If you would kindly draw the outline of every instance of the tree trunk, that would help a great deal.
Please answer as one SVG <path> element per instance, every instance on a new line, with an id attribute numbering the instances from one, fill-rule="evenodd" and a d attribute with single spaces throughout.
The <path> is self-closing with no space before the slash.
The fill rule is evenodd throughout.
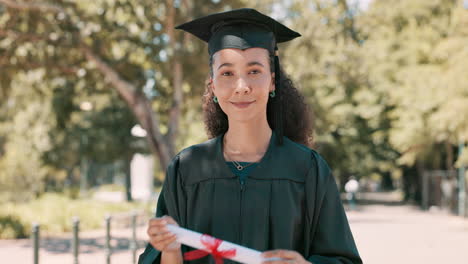
<path id="1" fill-rule="evenodd" d="M 131 180 L 131 165 L 130 167 L 131 161 L 131 156 L 127 157 L 125 157 L 124 164 L 125 182 L 125 186 L 126 200 L 129 202 L 133 201 L 131 190 L 131 185 L 132 187 Z"/>
<path id="2" fill-rule="evenodd" d="M 416 201 L 416 189 L 415 185 L 417 185 L 418 172 L 415 166 L 409 167 L 404 166 L 403 171 L 403 182 L 404 200 L 407 202 L 412 201 Z"/>
<path id="3" fill-rule="evenodd" d="M 423 176 L 424 172 L 426 169 L 423 161 L 418 160 L 417 162 L 416 160 L 417 174 L 417 180 L 415 186 L 415 201 L 419 204 L 421 205 L 422 200 L 422 196 Z"/>
<path id="4" fill-rule="evenodd" d="M 346 183 L 349 178 L 350 174 L 347 172 L 343 172 L 339 174 L 339 190 L 340 192 L 344 190 L 344 187 Z"/>
<path id="5" fill-rule="evenodd" d="M 445 144 L 446 156 L 446 170 L 453 170 L 454 168 L 454 157 L 453 148 L 450 142 L 446 141 L 445 140 L 444 146 Z"/>
<path id="6" fill-rule="evenodd" d="M 389 191 L 394 190 L 394 186 L 393 181 L 389 172 L 384 172 L 386 173 L 383 173 L 381 185 L 382 190 L 387 191 Z"/>
<path id="7" fill-rule="evenodd" d="M 168 134 L 167 135 L 168 141 L 170 145 L 170 148 L 175 149 L 175 144 L 179 131 L 179 122 L 183 97 L 182 85 L 183 75 L 183 70 L 182 65 L 180 62 L 180 58 L 179 51 L 176 39 L 174 30 L 176 10 L 174 6 L 174 0 L 167 0 L 166 5 L 168 12 L 165 28 L 167 33 L 169 37 L 169 47 L 172 52 L 172 56 L 171 65 L 173 75 L 172 76 L 172 86 L 174 90 L 173 97 L 172 105 L 169 114 Z"/>
<path id="8" fill-rule="evenodd" d="M 170 137 L 165 137 L 161 134 L 158 115 L 153 110 L 150 102 L 146 96 L 135 88 L 134 85 L 122 79 L 117 72 L 106 63 L 87 46 L 82 44 L 82 48 L 88 60 L 94 63 L 99 71 L 103 74 L 108 82 L 113 85 L 120 95 L 128 105 L 136 117 L 143 129 L 145 129 L 147 133 L 147 139 L 151 150 L 159 159 L 161 167 L 165 169 L 169 164 L 171 158 L 174 154 L 173 142 L 171 142 Z"/>

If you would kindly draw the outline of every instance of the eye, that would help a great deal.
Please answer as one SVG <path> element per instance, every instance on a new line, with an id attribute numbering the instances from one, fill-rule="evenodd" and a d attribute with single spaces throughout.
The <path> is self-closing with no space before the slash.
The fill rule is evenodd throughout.
<path id="1" fill-rule="evenodd" d="M 257 74 L 261 73 L 261 71 L 256 69 L 252 70 L 248 73 L 251 74 Z"/>
<path id="2" fill-rule="evenodd" d="M 224 72 L 222 72 L 221 75 L 224 76 L 232 76 L 233 75 L 232 72 L 228 71 Z"/>

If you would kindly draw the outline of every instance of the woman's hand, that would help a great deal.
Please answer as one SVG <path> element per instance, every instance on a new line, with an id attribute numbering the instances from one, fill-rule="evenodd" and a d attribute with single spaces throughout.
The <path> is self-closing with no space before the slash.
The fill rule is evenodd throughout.
<path id="1" fill-rule="evenodd" d="M 178 226 L 176 222 L 172 217 L 168 216 L 162 216 L 164 217 L 150 219 L 148 226 L 147 233 L 149 237 L 149 242 L 153 247 L 161 252 L 174 253 L 180 251 L 181 244 L 176 241 L 176 235 L 172 233 L 167 229 L 166 224 L 172 224 Z"/>
<path id="2" fill-rule="evenodd" d="M 267 251 L 262 253 L 262 257 L 267 258 L 275 258 L 277 260 L 272 260 L 264 261 L 263 264 L 288 264 L 292 263 L 297 264 L 311 264 L 311 263 L 305 260 L 302 256 L 302 255 L 295 251 L 289 250 L 283 250 L 279 249 L 281 250 L 275 250 Z"/>

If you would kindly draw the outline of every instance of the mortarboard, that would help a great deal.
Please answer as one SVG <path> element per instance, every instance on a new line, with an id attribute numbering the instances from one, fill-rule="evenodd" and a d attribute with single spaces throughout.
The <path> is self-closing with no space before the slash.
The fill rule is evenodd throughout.
<path id="1" fill-rule="evenodd" d="M 245 8 L 208 15 L 177 26 L 176 29 L 180 29 L 190 33 L 202 40 L 208 43 L 208 51 L 210 56 L 220 50 L 228 48 L 235 48 L 244 50 L 249 48 L 258 47 L 267 49 L 270 53 L 275 55 L 274 65 L 275 73 L 275 84 L 276 94 L 275 98 L 270 98 L 274 106 L 275 126 L 275 132 L 277 133 L 278 143 L 282 145 L 283 127 L 281 89 L 279 59 L 277 51 L 277 43 L 286 42 L 302 35 L 292 30 L 270 17 L 263 14 L 254 9 Z"/>

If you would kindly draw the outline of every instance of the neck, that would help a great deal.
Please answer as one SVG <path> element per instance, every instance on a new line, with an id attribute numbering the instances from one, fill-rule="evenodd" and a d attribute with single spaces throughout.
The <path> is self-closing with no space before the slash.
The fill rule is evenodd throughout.
<path id="1" fill-rule="evenodd" d="M 259 162 L 268 148 L 272 133 L 265 116 L 265 119 L 259 122 L 258 121 L 252 122 L 234 122 L 229 121 L 229 128 L 224 137 L 224 155 L 226 160 L 230 160 L 250 162 Z"/>

